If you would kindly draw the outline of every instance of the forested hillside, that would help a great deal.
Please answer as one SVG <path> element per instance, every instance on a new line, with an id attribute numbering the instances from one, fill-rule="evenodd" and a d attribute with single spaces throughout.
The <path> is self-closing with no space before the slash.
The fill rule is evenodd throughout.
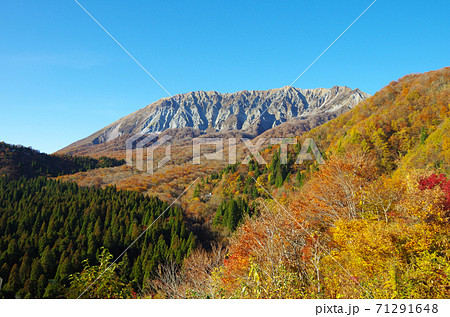
<path id="1" fill-rule="evenodd" d="M 69 275 L 83 270 L 83 261 L 87 260 L 94 266 L 102 253 L 101 248 L 106 248 L 116 257 L 153 222 L 169 205 L 156 198 L 146 197 L 139 193 L 130 191 L 119 191 L 112 186 L 105 189 L 82 188 L 73 183 L 67 183 L 41 178 L 12 180 L 5 177 L 0 177 L 0 277 L 4 280 L 0 295 L 4 298 L 16 297 L 33 298 L 78 297 L 84 289 L 71 289 Z M 121 260 L 119 279 L 129 297 L 132 290 L 145 288 L 147 282 L 154 278 L 159 264 L 169 261 L 180 264 L 184 258 L 195 246 L 195 236 L 187 230 L 181 211 L 176 207 L 170 207 L 165 214 L 148 229 L 144 236 L 135 243 Z M 85 297 L 96 297 L 96 291 L 90 291 Z M 92 282 L 96 278 L 91 276 L 88 280 Z"/>
<path id="2" fill-rule="evenodd" d="M 67 155 L 63 156 L 53 155 L 49 155 L 26 147 L 8 144 L 4 142 L 0 142 L 0 176 L 5 175 L 16 179 L 22 176 L 29 178 L 40 176 L 48 176 L 55 177 L 60 175 L 71 174 L 96 168 L 117 166 L 125 164 L 125 160 L 119 160 L 108 157 L 101 157 L 97 159 L 85 156 L 71 156 Z"/>
<path id="3" fill-rule="evenodd" d="M 300 165 L 295 162 L 305 138 L 312 138 L 325 158 L 346 153 L 360 152 L 373 158 L 377 176 L 395 173 L 406 172 L 412 169 L 424 169 L 428 171 L 448 174 L 450 170 L 450 138 L 449 134 L 450 114 L 450 68 L 422 74 L 408 75 L 398 81 L 393 82 L 348 112 L 343 114 L 337 118 L 298 137 L 298 144 L 289 148 L 287 164 L 281 164 L 279 148 L 270 146 L 260 153 L 270 162 L 266 165 L 259 165 L 253 158 L 248 165 L 238 164 L 226 168 L 216 177 L 209 177 L 203 189 L 199 188 L 199 192 L 210 192 L 215 190 L 226 198 L 232 195 L 239 195 L 251 199 L 256 198 L 261 190 L 257 191 L 254 179 L 268 188 L 277 192 L 289 193 L 301 187 L 312 174 L 320 168 L 316 162 L 306 162 Z"/>
<path id="4" fill-rule="evenodd" d="M 313 138 L 322 150 L 336 153 L 341 152 L 348 148 L 357 148 L 376 155 L 377 165 L 383 173 L 389 173 L 403 164 L 407 164 L 409 168 L 431 168 L 442 169 L 448 173 L 450 164 L 450 138 L 447 127 L 450 114 L 449 102 L 450 98 L 450 66 L 440 70 L 426 73 L 409 75 L 391 83 L 373 96 L 360 104 L 354 109 L 331 121 L 309 132 L 304 136 Z"/>
<path id="5" fill-rule="evenodd" d="M 450 196 L 449 163 L 450 67 L 438 71 L 407 76 L 389 85 L 350 111 L 300 137 L 298 145 L 289 150 L 287 165 L 280 164 L 279 147 L 268 147 L 262 154 L 271 158 L 269 164 L 261 166 L 252 159 L 248 165 L 239 164 L 233 165 L 201 181 L 191 206 L 210 222 L 212 227 L 220 228 L 222 242 L 228 245 L 228 256 L 209 276 L 209 287 L 199 287 L 194 292 L 198 297 L 241 298 L 448 298 L 450 294 Z M 326 160 L 324 166 L 312 161 L 301 165 L 294 163 L 306 136 L 314 139 Z M 205 213 L 212 200 L 204 193 L 212 193 L 212 197 L 223 197 L 216 213 Z M 251 214 L 233 203 L 237 197 L 253 208 Z M 180 290 L 185 283 L 181 277 Z M 237 224 L 228 220 L 239 219 Z M 180 293 L 171 296 L 185 297 Z"/>

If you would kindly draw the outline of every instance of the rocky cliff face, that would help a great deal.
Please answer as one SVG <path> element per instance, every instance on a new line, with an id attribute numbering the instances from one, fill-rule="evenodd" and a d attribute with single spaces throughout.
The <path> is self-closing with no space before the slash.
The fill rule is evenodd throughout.
<path id="1" fill-rule="evenodd" d="M 238 130 L 248 132 L 254 136 L 290 120 L 295 119 L 305 120 L 322 116 L 332 118 L 352 108 L 361 101 L 370 96 L 358 89 L 353 90 L 347 87 L 336 86 L 330 89 L 319 88 L 315 89 L 300 89 L 287 86 L 283 88 L 264 91 L 244 91 L 222 94 L 214 91 L 210 92 L 198 91 L 161 99 L 117 121 L 86 138 L 80 141 L 76 142 L 76 146 L 87 144 L 99 144 L 113 140 L 121 136 L 149 133 L 159 133 L 169 129 L 183 128 L 188 127 L 208 132 L 224 132 L 232 130 Z"/>

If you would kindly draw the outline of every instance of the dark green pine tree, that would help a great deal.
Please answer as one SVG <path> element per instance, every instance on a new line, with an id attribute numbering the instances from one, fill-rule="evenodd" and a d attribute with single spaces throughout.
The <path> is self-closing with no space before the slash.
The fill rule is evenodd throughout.
<path id="1" fill-rule="evenodd" d="M 68 283 L 68 279 L 69 275 L 73 273 L 73 267 L 71 259 L 68 257 L 61 257 L 60 263 L 57 270 L 56 277 L 58 281 L 64 284 Z"/>
<path id="2" fill-rule="evenodd" d="M 37 289 L 36 298 L 43 298 L 45 291 L 46 288 L 48 284 L 48 280 L 45 278 L 44 274 L 41 274 L 37 282 Z"/>
<path id="3" fill-rule="evenodd" d="M 304 185 L 305 180 L 306 176 L 305 178 L 305 173 L 302 171 L 298 171 L 296 177 L 300 188 L 301 187 Z"/>
<path id="4" fill-rule="evenodd" d="M 37 282 L 40 276 L 43 272 L 43 268 L 42 268 L 41 264 L 37 258 L 35 258 L 32 263 L 31 268 L 30 278 L 35 281 Z"/>
<path id="5" fill-rule="evenodd" d="M 51 250 L 49 246 L 47 246 L 44 251 L 41 260 L 41 264 L 43 268 L 45 274 L 48 279 L 52 279 L 54 277 L 56 266 L 56 259 L 53 251 Z"/>
<path id="6" fill-rule="evenodd" d="M 0 277 L 4 280 L 2 281 L 6 281 L 9 276 L 10 272 L 10 269 L 7 263 L 3 263 L 3 264 L 0 269 Z"/>
<path id="7" fill-rule="evenodd" d="M 21 283 L 20 284 L 19 268 L 18 264 L 14 264 L 10 271 L 9 278 L 7 283 L 4 287 L 5 291 L 14 294 L 19 290 Z"/>
<path id="8" fill-rule="evenodd" d="M 231 199 L 228 203 L 228 204 L 227 208 L 225 212 L 226 226 L 231 230 L 235 230 L 242 216 L 241 211 L 237 203 L 234 199 Z"/>
<path id="9" fill-rule="evenodd" d="M 31 267 L 30 263 L 30 259 L 28 255 L 26 253 L 22 259 L 21 264 L 19 270 L 19 276 L 21 284 L 25 283 L 25 282 L 30 276 Z"/>
<path id="10" fill-rule="evenodd" d="M 279 188 L 280 187 L 282 186 L 284 181 L 283 176 L 281 172 L 282 171 L 278 171 L 276 174 L 276 179 L 274 185 Z"/>
<path id="11" fill-rule="evenodd" d="M 195 188 L 193 195 L 194 198 L 196 198 L 200 197 L 200 189 L 198 183 L 197 186 Z"/>

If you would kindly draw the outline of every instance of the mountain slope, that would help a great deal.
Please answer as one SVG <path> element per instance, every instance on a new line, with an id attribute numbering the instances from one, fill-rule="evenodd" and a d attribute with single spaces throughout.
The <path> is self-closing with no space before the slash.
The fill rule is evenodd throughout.
<path id="1" fill-rule="evenodd" d="M 287 164 L 283 165 L 280 161 L 279 147 L 271 147 L 260 151 L 268 164 L 261 165 L 252 160 L 249 164 L 231 165 L 217 173 L 216 177 L 209 176 L 208 180 L 198 186 L 199 197 L 211 192 L 214 198 L 234 199 L 238 197 L 250 200 L 266 194 L 265 190 L 259 189 L 260 185 L 265 188 L 275 197 L 283 201 L 285 195 L 295 197 L 300 188 L 318 171 L 325 169 L 331 160 L 342 160 L 341 164 L 349 164 L 346 160 L 351 156 L 364 155 L 364 164 L 374 164 L 370 174 L 373 178 L 399 173 L 401 179 L 412 170 L 421 169 L 441 173 L 450 173 L 450 67 L 422 74 L 412 74 L 393 82 L 348 112 L 300 136 L 297 146 L 290 146 Z M 300 164 L 295 163 L 305 138 L 313 138 L 326 160 L 326 164 L 319 166 L 310 160 Z M 273 135 L 286 135 L 290 128 L 282 125 L 264 133 L 256 139 Z M 199 211 L 207 210 L 210 202 L 205 200 L 196 204 L 191 203 L 187 209 L 195 207 Z"/>
<path id="2" fill-rule="evenodd" d="M 256 206 L 257 216 L 246 216 L 250 213 L 240 208 L 218 208 L 211 221 L 228 239 L 227 257 L 220 269 L 220 291 L 224 290 L 224 297 L 253 298 L 449 298 L 449 267 L 450 179 L 443 174 L 450 172 L 450 68 L 444 68 L 437 71 L 408 75 L 389 84 L 373 96 L 341 116 L 302 135 L 299 144 L 303 144 L 303 138 L 313 138 L 326 158 L 326 164 L 320 166 L 312 162 L 294 164 L 300 147 L 291 147 L 286 167 L 280 164 L 279 148 L 271 147 L 272 158 L 269 164 L 259 165 L 255 163 L 231 165 L 198 185 L 189 208 L 204 212 L 213 199 L 223 199 L 220 206 L 229 206 L 239 199 L 246 199 L 246 205 Z M 236 228 L 235 222 L 230 226 L 229 219 L 238 221 L 237 231 L 230 235 L 228 230 Z M 277 133 L 278 127 L 267 132 Z"/>
<path id="3" fill-rule="evenodd" d="M 403 164 L 406 158 L 409 168 L 420 168 L 427 167 L 440 168 L 449 171 L 448 150 L 448 126 L 445 122 L 450 115 L 450 66 L 442 69 L 421 74 L 411 74 L 391 83 L 350 111 L 329 122 L 306 133 L 304 137 L 312 137 L 322 150 L 335 153 L 358 147 L 366 152 L 370 151 L 376 155 L 379 167 L 384 172 L 390 172 Z M 432 136 L 433 144 L 426 140 Z"/>
<path id="4" fill-rule="evenodd" d="M 115 140 L 121 137 L 147 133 L 159 133 L 170 129 L 191 128 L 202 133 L 226 132 L 240 130 L 254 136 L 293 119 L 307 120 L 314 117 L 317 122 L 326 121 L 347 111 L 369 96 L 358 89 L 353 90 L 347 87 L 340 87 L 336 86 L 330 89 L 302 89 L 287 87 L 265 91 L 243 91 L 223 94 L 216 92 L 206 92 L 202 91 L 176 95 L 171 98 L 163 98 L 115 122 L 84 139 L 74 143 L 59 152 L 63 153 L 72 152 L 87 146 L 101 144 Z"/>
<path id="5" fill-rule="evenodd" d="M 0 176 L 7 176 L 14 179 L 22 177 L 30 178 L 40 176 L 56 176 L 66 174 L 71 174 L 96 168 L 120 166 L 126 162 L 104 156 L 96 159 L 90 157 L 49 155 L 30 148 L 16 145 L 11 145 L 0 141 Z"/>

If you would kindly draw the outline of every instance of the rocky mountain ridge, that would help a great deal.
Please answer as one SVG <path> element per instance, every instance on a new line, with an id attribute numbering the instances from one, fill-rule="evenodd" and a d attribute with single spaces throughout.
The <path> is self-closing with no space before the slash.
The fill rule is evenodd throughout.
<path id="1" fill-rule="evenodd" d="M 335 86 L 331 88 L 301 89 L 287 86 L 282 88 L 263 91 L 241 91 L 234 93 L 221 93 L 214 91 L 207 92 L 201 91 L 182 94 L 167 98 L 163 98 L 111 124 L 88 137 L 73 144 L 65 149 L 70 149 L 86 145 L 93 145 L 105 143 L 127 135 L 157 133 L 172 129 L 189 128 L 208 133 L 234 131 L 238 130 L 256 136 L 272 128 L 295 119 L 304 121 L 314 117 L 317 122 L 327 121 L 345 112 L 370 96 L 358 89 L 353 90 L 348 87 Z M 322 117 L 327 119 L 316 120 Z"/>

